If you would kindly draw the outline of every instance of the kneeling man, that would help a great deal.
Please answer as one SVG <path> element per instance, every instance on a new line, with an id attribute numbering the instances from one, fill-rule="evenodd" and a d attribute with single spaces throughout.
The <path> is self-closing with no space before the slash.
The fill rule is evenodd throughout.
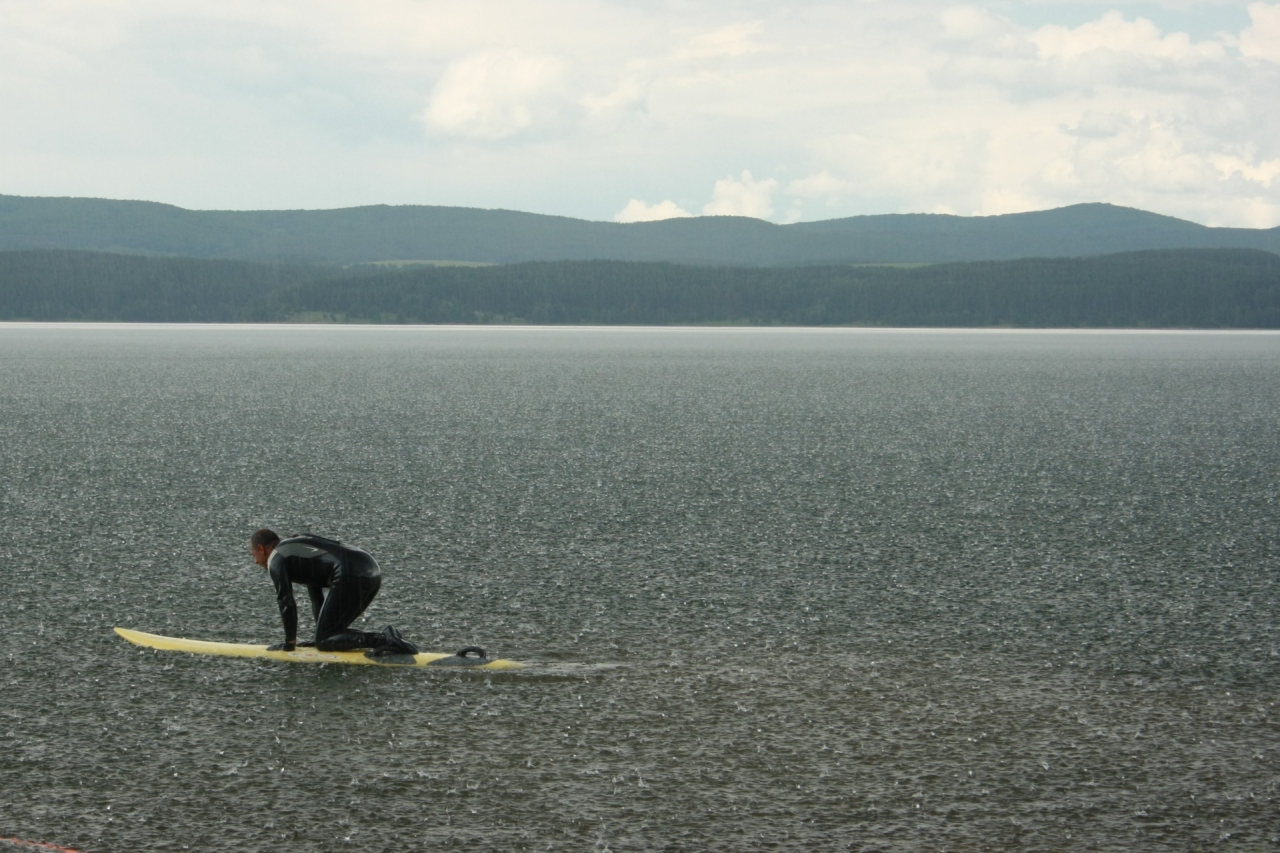
<path id="1" fill-rule="evenodd" d="M 304 535 L 282 540 L 273 530 L 263 528 L 252 534 L 250 545 L 255 562 L 268 571 L 274 586 L 285 633 L 285 641 L 268 649 L 290 651 L 297 647 L 297 607 L 293 593 L 293 583 L 306 584 L 316 625 L 315 646 L 319 651 L 344 651 L 372 649 L 380 653 L 415 654 L 418 650 L 389 625 L 382 633 L 366 632 L 349 628 L 376 596 L 381 584 L 379 565 L 368 552 L 323 537 Z"/>

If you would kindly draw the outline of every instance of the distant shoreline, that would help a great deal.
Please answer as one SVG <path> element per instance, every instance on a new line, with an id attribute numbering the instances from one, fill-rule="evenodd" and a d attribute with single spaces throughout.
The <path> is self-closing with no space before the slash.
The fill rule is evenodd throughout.
<path id="1" fill-rule="evenodd" d="M 333 331 L 340 332 L 373 331 L 394 333 L 433 332 L 465 332 L 496 333 L 507 332 L 560 333 L 604 332 L 613 333 L 743 333 L 819 335 L 860 334 L 919 334 L 923 335 L 970 334 L 1082 336 L 1096 335 L 1111 336 L 1141 335 L 1160 336 L 1192 335 L 1199 336 L 1268 336 L 1280 338 L 1280 329 L 1234 328 L 1166 328 L 1082 327 L 1047 328 L 1013 327 L 925 327 L 706 325 L 702 326 L 580 325 L 410 324 L 361 324 L 243 323 L 79 321 L 20 321 L 0 320 L 0 330 L 154 330 Z"/>

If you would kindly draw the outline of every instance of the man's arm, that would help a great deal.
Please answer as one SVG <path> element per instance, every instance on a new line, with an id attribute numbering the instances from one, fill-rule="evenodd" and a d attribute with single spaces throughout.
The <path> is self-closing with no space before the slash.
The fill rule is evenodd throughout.
<path id="1" fill-rule="evenodd" d="M 306 585 L 311 602 L 313 615 L 313 622 L 318 625 L 320 612 L 322 608 L 325 598 L 324 587 L 316 583 L 310 583 Z M 297 647 L 314 647 L 315 643 L 314 641 L 297 642 Z"/>
<path id="2" fill-rule="evenodd" d="M 268 650 L 279 650 L 292 651 L 296 646 L 297 624 L 297 608 L 293 593 L 292 586 L 283 558 L 274 553 L 268 563 L 268 570 L 277 593 L 277 603 L 279 608 L 286 637 L 285 643 L 270 646 Z"/>

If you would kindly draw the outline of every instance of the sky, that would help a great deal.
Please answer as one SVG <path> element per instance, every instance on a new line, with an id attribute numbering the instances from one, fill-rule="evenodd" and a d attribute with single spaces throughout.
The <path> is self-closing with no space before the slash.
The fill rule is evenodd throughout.
<path id="1" fill-rule="evenodd" d="M 783 223 L 869 214 L 920 212 L 991 215 L 1098 201 L 1136 207 L 1211 225 L 1280 227 L 1280 3 L 1179 0 L 1141 3 L 888 0 L 766 2 L 605 0 L 0 0 L 0 194 L 145 199 L 199 209 L 313 209 L 375 204 L 421 204 L 512 209 L 598 220 L 632 221 L 690 215 L 746 215 Z"/>

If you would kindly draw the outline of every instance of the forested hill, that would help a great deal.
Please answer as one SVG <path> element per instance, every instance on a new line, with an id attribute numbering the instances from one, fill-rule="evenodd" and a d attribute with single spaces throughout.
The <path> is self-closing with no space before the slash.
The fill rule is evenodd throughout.
<path id="1" fill-rule="evenodd" d="M 376 206 L 320 211 L 194 211 L 152 202 L 0 196 L 0 250 L 62 249 L 207 258 L 326 264 L 349 264 L 386 260 L 444 260 L 510 263 L 527 261 L 592 260 L 663 261 L 688 265 L 785 266 L 867 263 L 921 263 L 1085 256 L 1149 249 L 1202 248 L 1250 248 L 1280 253 L 1280 230 L 1214 228 L 1134 209 L 1102 204 L 1086 204 L 1038 212 L 987 217 L 920 214 L 864 216 L 783 226 L 743 217 L 703 217 L 647 223 L 617 224 L 501 210 L 418 206 Z"/>
<path id="2" fill-rule="evenodd" d="M 388 323 L 693 324 L 1088 327 L 1280 328 L 1280 256 L 1252 250 L 1172 250 L 1125 253 L 1101 257 L 942 264 L 912 268 L 877 266 L 813 266 L 788 269 L 690 266 L 606 261 L 536 262 L 498 266 L 341 269 L 49 251 L 0 252 L 0 320 L 243 321 L 381 322 Z"/>
<path id="3" fill-rule="evenodd" d="M 92 252 L 38 251 L 0 252 L 0 320 L 172 322 L 232 322 L 244 319 L 247 306 L 274 290 L 300 284 L 317 284 L 327 276 L 350 275 L 341 269 L 182 258 L 156 258 Z"/>

